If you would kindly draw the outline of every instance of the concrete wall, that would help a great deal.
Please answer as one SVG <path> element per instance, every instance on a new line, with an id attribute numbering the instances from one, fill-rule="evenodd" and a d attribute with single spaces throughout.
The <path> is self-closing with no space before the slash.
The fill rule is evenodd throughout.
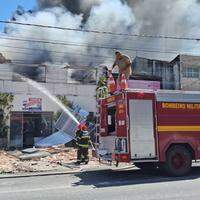
<path id="1" fill-rule="evenodd" d="M 140 74 L 151 75 L 156 76 L 162 78 L 162 83 L 163 89 L 177 89 L 177 81 L 175 73 L 180 73 L 176 71 L 175 71 L 172 65 L 170 65 L 170 63 L 166 61 L 153 60 L 145 58 L 137 57 L 136 57 L 133 62 L 133 72 L 136 74 Z"/>
<path id="2" fill-rule="evenodd" d="M 183 76 L 184 69 L 190 67 L 194 68 L 198 68 L 200 72 L 200 56 L 184 55 L 180 55 L 180 60 L 181 76 L 181 89 L 183 90 L 200 91 L 200 75 L 199 73 L 199 78 L 188 78 Z"/>
<path id="3" fill-rule="evenodd" d="M 96 112 L 96 99 L 95 101 L 96 86 L 91 84 L 92 85 L 83 85 L 76 83 L 67 83 L 67 73 L 65 69 L 61 69 L 54 67 L 47 67 L 46 79 L 46 83 L 38 83 L 43 87 L 49 90 L 52 95 L 66 95 L 68 99 L 80 105 L 84 109 L 90 112 Z M 13 77 L 12 69 L 12 65 L 6 64 L 0 64 L 0 92 L 6 92 L 13 93 L 15 97 L 13 111 L 21 111 L 22 108 L 22 104 L 24 100 L 29 97 L 42 98 L 42 107 L 43 111 L 54 111 L 58 109 L 58 106 L 44 94 L 26 82 L 12 81 L 12 75 Z"/>

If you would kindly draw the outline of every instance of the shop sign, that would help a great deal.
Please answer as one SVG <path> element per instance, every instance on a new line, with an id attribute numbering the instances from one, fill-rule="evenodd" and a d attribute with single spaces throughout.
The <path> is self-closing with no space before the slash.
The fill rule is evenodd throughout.
<path id="1" fill-rule="evenodd" d="M 39 112 L 37 111 L 42 111 L 42 99 L 40 98 L 28 98 L 28 100 L 24 100 L 23 103 L 23 105 L 22 110 L 24 111 L 28 111 L 32 112 L 35 111 Z"/>

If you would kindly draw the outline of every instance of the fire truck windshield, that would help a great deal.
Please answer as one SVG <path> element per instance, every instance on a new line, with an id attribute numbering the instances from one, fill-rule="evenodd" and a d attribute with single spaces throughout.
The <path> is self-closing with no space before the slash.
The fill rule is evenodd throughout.
<path id="1" fill-rule="evenodd" d="M 107 116 L 108 133 L 110 135 L 111 135 L 115 134 L 115 130 L 116 130 L 115 126 L 116 110 L 116 106 L 111 106 L 113 107 L 108 107 L 107 110 L 108 115 Z"/>

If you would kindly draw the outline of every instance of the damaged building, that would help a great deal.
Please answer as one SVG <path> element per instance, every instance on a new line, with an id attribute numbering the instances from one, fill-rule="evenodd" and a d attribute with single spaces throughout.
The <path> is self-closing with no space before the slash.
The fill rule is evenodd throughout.
<path id="1" fill-rule="evenodd" d="M 96 109 L 95 92 L 96 87 L 95 83 L 87 83 L 83 84 L 70 78 L 70 74 L 72 74 L 72 70 L 51 65 L 21 64 L 5 63 L 0 65 L 0 93 L 5 93 L 12 94 L 14 97 L 11 110 L 9 117 L 8 125 L 10 128 L 6 139 L 7 147 L 21 148 L 34 146 L 35 142 L 52 134 L 54 130 L 55 115 L 61 110 L 58 104 L 54 100 L 50 98 L 49 93 L 55 96 L 66 96 L 67 100 L 79 106 L 84 110 L 88 111 L 92 116 Z M 36 82 L 29 82 L 20 77 L 25 77 L 31 79 Z M 39 89 L 37 83 L 40 87 Z"/>
<path id="2" fill-rule="evenodd" d="M 174 60 L 169 63 L 175 68 L 178 68 L 180 71 L 180 88 L 181 90 L 192 91 L 200 91 L 200 56 L 190 55 L 178 55 Z"/>
<path id="3" fill-rule="evenodd" d="M 4 61 L 0 66 L 0 93 L 4 93 L 13 94 L 14 98 L 12 104 L 13 106 L 10 113 L 8 125 L 10 128 L 7 137 L 5 138 L 7 147 L 11 147 L 20 148 L 32 146 L 41 139 L 51 135 L 54 131 L 55 116 L 60 109 L 60 107 L 49 97 L 45 88 L 54 96 L 66 96 L 69 101 L 81 106 L 82 109 L 88 111 L 93 116 L 96 110 L 96 85 L 95 81 L 98 75 L 96 68 L 88 68 L 87 71 L 91 71 L 90 75 L 92 82 L 80 82 L 79 78 L 74 79 L 73 77 L 75 71 L 67 67 L 60 67 L 48 64 L 16 64 Z M 200 74 L 200 57 L 196 56 L 180 55 L 170 62 L 137 57 L 134 59 L 133 64 L 134 79 L 139 80 L 138 78 L 145 77 L 149 79 L 143 79 L 152 81 L 151 77 L 157 77 L 156 81 L 160 81 L 163 89 L 169 89 L 173 90 L 177 89 L 188 90 L 200 90 L 200 82 L 199 78 Z M 41 86 L 39 89 L 37 87 L 23 79 L 20 77 L 26 77 L 33 80 Z M 77 68 L 75 72 L 79 72 Z"/>
<path id="4" fill-rule="evenodd" d="M 146 75 L 154 76 L 162 78 L 161 79 L 162 85 L 162 89 L 179 90 L 196 91 L 200 91 L 200 56 L 190 55 L 179 55 L 176 57 L 171 61 L 165 61 L 149 59 L 140 57 L 136 57 L 133 62 L 133 69 L 135 74 Z"/>
<path id="5" fill-rule="evenodd" d="M 159 77 L 161 78 L 162 85 L 162 89 L 169 89 L 171 90 L 180 89 L 179 72 L 179 68 L 175 66 L 173 66 L 170 62 L 158 60 L 149 59 L 140 57 L 136 57 L 133 62 L 133 69 L 134 73 L 142 75 L 147 75 Z"/>

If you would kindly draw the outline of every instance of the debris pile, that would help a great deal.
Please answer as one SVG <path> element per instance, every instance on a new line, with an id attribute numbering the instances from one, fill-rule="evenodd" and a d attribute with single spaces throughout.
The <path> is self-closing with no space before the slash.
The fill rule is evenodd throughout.
<path id="1" fill-rule="evenodd" d="M 3 151 L 0 151 L 0 161 L 1 159 L 0 166 L 0 173 L 10 173 L 14 170 L 16 162 L 16 158 L 15 158 L 12 156 L 11 156 L 7 153 Z"/>
<path id="2" fill-rule="evenodd" d="M 30 149 L 21 151 L 17 150 L 13 151 L 0 151 L 0 173 L 13 173 L 34 172 L 55 171 L 60 171 L 69 169 L 69 165 L 73 166 L 72 163 L 76 161 L 76 149 L 73 148 L 59 147 L 52 148 L 54 147 L 50 148 L 42 149 Z M 90 154 L 90 158 L 91 162 L 89 163 L 90 167 L 92 165 L 98 165 L 98 163 L 96 159 L 92 158 L 91 152 Z"/>

